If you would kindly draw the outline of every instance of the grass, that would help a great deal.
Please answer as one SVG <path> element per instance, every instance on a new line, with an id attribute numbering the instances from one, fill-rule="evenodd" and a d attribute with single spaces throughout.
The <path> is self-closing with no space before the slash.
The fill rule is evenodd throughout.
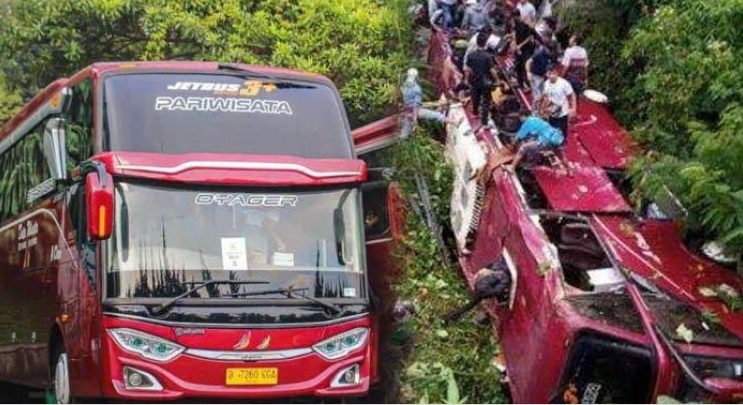
<path id="1" fill-rule="evenodd" d="M 405 271 L 396 292 L 400 299 L 414 300 L 417 312 L 408 323 L 400 325 L 395 342 L 401 349 L 402 368 L 399 372 L 399 402 L 418 403 L 503 403 L 508 401 L 500 382 L 501 375 L 490 362 L 498 353 L 498 347 L 490 327 L 477 324 L 471 317 L 465 317 L 456 323 L 445 327 L 443 320 L 444 315 L 465 302 L 469 296 L 464 282 L 455 264 L 446 263 L 445 254 L 432 233 L 415 211 L 409 209 L 404 236 L 397 247 L 397 255 Z M 417 131 L 415 135 L 387 152 L 387 163 L 396 168 L 395 180 L 399 182 L 407 200 L 412 202 L 418 198 L 414 175 L 421 172 L 428 180 L 434 209 L 440 224 L 448 224 L 452 179 L 451 169 L 447 164 L 442 145 L 426 135 L 430 131 Z"/>

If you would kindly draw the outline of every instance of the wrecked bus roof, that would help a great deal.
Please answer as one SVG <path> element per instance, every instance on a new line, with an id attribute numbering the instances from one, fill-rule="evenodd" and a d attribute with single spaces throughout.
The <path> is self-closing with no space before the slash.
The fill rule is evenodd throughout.
<path id="1" fill-rule="evenodd" d="M 533 168 L 532 172 L 547 200 L 549 205 L 554 210 L 572 212 L 632 213 L 631 208 L 602 169 L 594 166 L 587 167 L 579 166 L 571 170 L 571 176 L 562 171 L 547 167 L 541 166 Z"/>

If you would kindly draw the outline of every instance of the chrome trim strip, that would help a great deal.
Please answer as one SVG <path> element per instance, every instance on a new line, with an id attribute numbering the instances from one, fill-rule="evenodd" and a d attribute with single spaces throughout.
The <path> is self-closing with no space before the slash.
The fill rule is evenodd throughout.
<path id="1" fill-rule="evenodd" d="M 150 318 L 126 314 L 103 312 L 103 315 L 135 320 L 167 326 L 176 327 L 222 329 L 282 329 L 323 326 L 327 326 L 359 319 L 368 316 L 368 312 L 352 316 L 321 322 L 282 324 L 243 324 L 221 323 L 203 323 L 163 321 Z"/>
<path id="2" fill-rule="evenodd" d="M 372 245 L 376 244 L 392 242 L 394 238 L 390 237 L 385 237 L 387 238 L 376 239 L 372 241 L 368 241 L 364 243 L 367 245 Z"/>
<path id="3" fill-rule="evenodd" d="M 195 349 L 187 349 L 184 354 L 188 354 L 197 357 L 214 360 L 229 361 L 250 361 L 273 360 L 285 360 L 307 355 L 314 351 L 310 348 L 301 348 L 297 349 L 292 349 L 272 351 L 219 351 Z"/>
<path id="4" fill-rule="evenodd" d="M 153 166 L 127 165 L 116 165 L 117 168 L 123 170 L 131 170 L 160 173 L 165 174 L 175 174 L 197 168 L 206 169 L 231 169 L 264 170 L 289 171 L 298 172 L 314 178 L 325 178 L 355 176 L 359 176 L 362 174 L 357 171 L 335 171 L 319 172 L 300 164 L 288 163 L 246 162 L 203 161 L 189 161 L 178 165 L 169 167 Z"/>

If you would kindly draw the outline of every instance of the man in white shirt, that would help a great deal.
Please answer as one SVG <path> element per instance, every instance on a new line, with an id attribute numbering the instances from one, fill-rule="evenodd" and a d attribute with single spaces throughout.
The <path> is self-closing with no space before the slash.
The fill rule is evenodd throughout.
<path id="1" fill-rule="evenodd" d="M 581 93 L 588 85 L 588 69 L 589 61 L 587 51 L 581 45 L 581 37 L 575 34 L 570 37 L 569 46 L 565 51 L 563 56 L 562 63 L 564 70 L 564 76 L 572 86 L 576 93 Z"/>
<path id="2" fill-rule="evenodd" d="M 575 93 L 570 83 L 559 75 L 557 66 L 553 65 L 548 68 L 547 77 L 542 90 L 542 105 L 547 107 L 549 115 L 549 122 L 552 126 L 561 130 L 567 143 L 568 138 L 568 124 L 569 118 L 575 116 L 577 104 Z"/>
<path id="3" fill-rule="evenodd" d="M 536 10 L 533 4 L 528 0 L 520 0 L 516 7 L 520 14 L 521 18 L 524 22 L 532 27 L 534 27 L 536 23 L 537 19 L 536 14 Z"/>

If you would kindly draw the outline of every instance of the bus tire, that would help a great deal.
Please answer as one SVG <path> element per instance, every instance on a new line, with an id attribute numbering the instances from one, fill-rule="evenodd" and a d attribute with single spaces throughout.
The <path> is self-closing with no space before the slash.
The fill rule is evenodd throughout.
<path id="1" fill-rule="evenodd" d="M 65 349 L 61 343 L 55 349 L 55 354 L 53 358 L 52 367 L 53 394 L 57 404 L 73 404 L 77 402 L 71 392 L 69 366 L 69 360 Z"/>

